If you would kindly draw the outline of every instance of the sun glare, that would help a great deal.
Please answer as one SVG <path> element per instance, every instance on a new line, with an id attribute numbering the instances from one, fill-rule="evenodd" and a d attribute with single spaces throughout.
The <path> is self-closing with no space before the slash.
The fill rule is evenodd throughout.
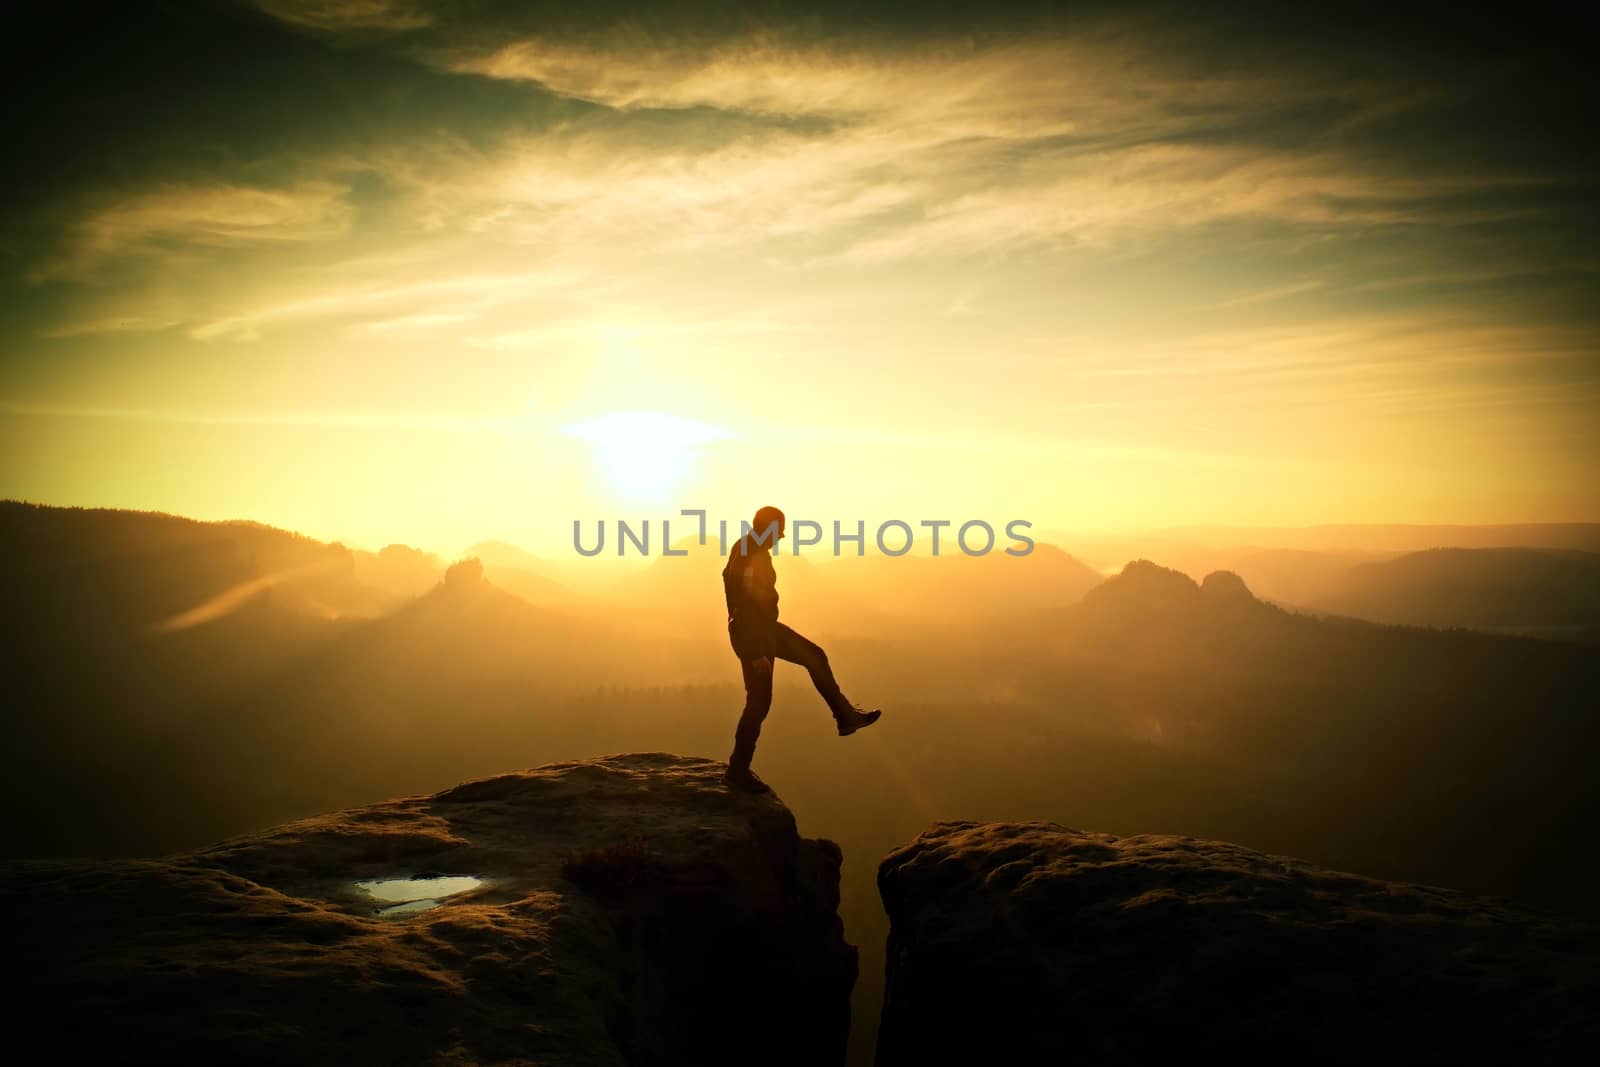
<path id="1" fill-rule="evenodd" d="M 590 444 L 611 486 L 629 500 L 660 500 L 681 486 L 692 473 L 703 445 L 732 436 L 730 432 L 715 425 L 657 412 L 632 411 L 607 414 L 563 427 L 567 433 Z"/>

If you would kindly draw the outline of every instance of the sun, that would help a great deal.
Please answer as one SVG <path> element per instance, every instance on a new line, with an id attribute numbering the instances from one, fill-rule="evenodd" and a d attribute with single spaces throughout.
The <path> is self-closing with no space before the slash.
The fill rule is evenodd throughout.
<path id="1" fill-rule="evenodd" d="M 610 485 L 629 500 L 654 501 L 666 498 L 690 477 L 703 445 L 732 436 L 731 432 L 714 425 L 659 412 L 630 411 L 605 414 L 563 427 L 565 432 L 589 443 Z"/>

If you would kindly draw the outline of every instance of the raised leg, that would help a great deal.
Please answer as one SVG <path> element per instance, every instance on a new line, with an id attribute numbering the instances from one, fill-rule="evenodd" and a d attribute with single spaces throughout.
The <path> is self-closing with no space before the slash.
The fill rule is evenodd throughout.
<path id="1" fill-rule="evenodd" d="M 854 708 L 842 693 L 831 669 L 826 652 L 819 646 L 783 623 L 776 626 L 776 657 L 797 664 L 807 670 L 815 687 L 830 709 L 836 720 Z"/>

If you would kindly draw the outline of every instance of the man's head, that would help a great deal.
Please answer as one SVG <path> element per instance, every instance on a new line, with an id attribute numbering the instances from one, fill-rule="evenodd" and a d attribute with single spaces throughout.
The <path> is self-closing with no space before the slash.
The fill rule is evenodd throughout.
<path id="1" fill-rule="evenodd" d="M 752 522 L 752 532 L 758 543 L 774 543 L 784 536 L 786 521 L 784 513 L 779 509 L 771 505 L 758 508 Z M 775 533 L 768 533 L 769 527 L 775 527 Z"/>

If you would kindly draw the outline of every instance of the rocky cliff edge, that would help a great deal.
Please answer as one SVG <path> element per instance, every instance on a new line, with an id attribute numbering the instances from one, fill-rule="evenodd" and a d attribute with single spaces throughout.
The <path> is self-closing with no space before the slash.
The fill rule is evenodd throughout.
<path id="1" fill-rule="evenodd" d="M 264 1063 L 506 1064 L 841 1063 L 857 962 L 837 914 L 841 852 L 829 841 L 801 839 L 790 811 L 777 798 L 733 795 L 720 782 L 722 763 L 662 754 L 635 754 L 553 765 L 464 784 L 442 792 L 312 818 L 191 853 L 150 861 L 8 863 L 0 885 L 14 929 L 12 973 L 27 980 L 8 1006 L 63 1061 Z"/>

